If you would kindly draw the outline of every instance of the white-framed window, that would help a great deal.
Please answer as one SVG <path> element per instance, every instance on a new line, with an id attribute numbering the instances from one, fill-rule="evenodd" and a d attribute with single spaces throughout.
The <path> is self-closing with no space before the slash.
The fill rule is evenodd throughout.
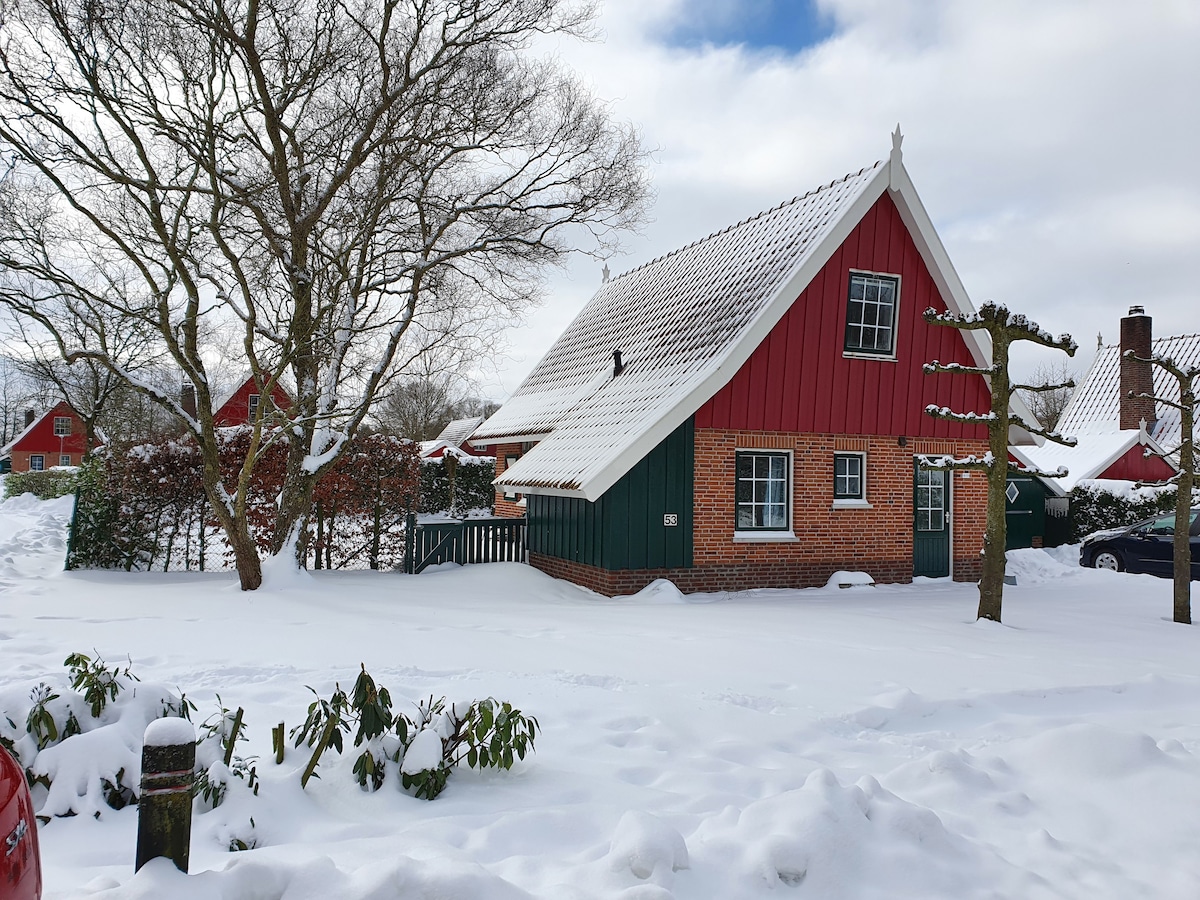
<path id="1" fill-rule="evenodd" d="M 53 423 L 53 434 L 56 436 L 64 436 L 72 434 L 72 425 L 71 418 L 66 416 L 55 416 Z"/>
<path id="2" fill-rule="evenodd" d="M 739 450 L 736 454 L 735 527 L 737 532 L 768 534 L 791 531 L 791 453 L 787 451 Z"/>
<path id="3" fill-rule="evenodd" d="M 252 424 L 256 416 L 260 401 L 260 395 L 253 393 L 249 395 L 248 402 L 248 410 L 249 420 Z"/>
<path id="4" fill-rule="evenodd" d="M 896 328 L 899 294 L 899 276 L 852 271 L 850 277 L 844 350 L 845 354 L 894 358 L 896 343 Z"/>
<path id="5" fill-rule="evenodd" d="M 68 466 L 72 465 L 71 458 L 70 454 L 60 454 L 59 461 L 59 466 Z"/>
<path id="6" fill-rule="evenodd" d="M 502 495 L 503 499 L 508 501 L 515 502 L 520 501 L 520 494 L 506 487 Z M 515 455 L 509 455 L 505 457 L 505 469 L 506 471 L 517 463 L 520 457 Z"/>
<path id="7" fill-rule="evenodd" d="M 45 471 L 45 459 L 43 454 L 31 454 L 29 461 L 29 471 Z"/>
<path id="8" fill-rule="evenodd" d="M 866 454 L 861 452 L 836 452 L 834 456 L 834 475 L 833 494 L 835 502 L 863 502 L 866 498 Z"/>

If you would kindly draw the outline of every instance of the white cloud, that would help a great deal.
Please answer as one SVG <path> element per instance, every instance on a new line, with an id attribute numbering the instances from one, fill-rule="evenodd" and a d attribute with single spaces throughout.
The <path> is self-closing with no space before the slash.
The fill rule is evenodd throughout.
<path id="1" fill-rule="evenodd" d="M 1133 302 L 1145 305 L 1159 334 L 1200 331 L 1200 299 L 1193 274 L 1200 251 L 1200 171 L 1195 162 L 1199 141 L 1200 5 L 1188 0 L 1006 0 L 822 0 L 821 9 L 837 23 L 830 40 L 796 57 L 738 47 L 668 48 L 655 40 L 688 7 L 683 1 L 607 0 L 601 22 L 606 42 L 557 48 L 620 117 L 636 122 L 656 152 L 652 175 L 659 195 L 651 224 L 627 241 L 629 254 L 609 264 L 619 272 L 887 155 L 891 128 L 902 123 L 906 164 L 968 290 L 977 303 L 992 297 L 1033 315 L 1052 332 L 1073 331 L 1085 350 L 1076 366 L 1085 369 L 1096 329 L 1115 340 L 1118 319 Z M 600 282 L 598 262 L 573 264 L 570 280 L 554 279 L 547 304 L 510 338 L 517 356 L 503 368 L 504 389 L 512 390 Z"/>

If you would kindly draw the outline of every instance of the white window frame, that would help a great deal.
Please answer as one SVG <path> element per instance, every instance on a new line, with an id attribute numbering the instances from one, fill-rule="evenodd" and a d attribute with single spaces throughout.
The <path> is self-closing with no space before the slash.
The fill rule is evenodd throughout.
<path id="1" fill-rule="evenodd" d="M 901 276 L 895 273 L 877 272 L 855 269 L 850 269 L 848 287 L 845 303 L 846 327 L 843 336 L 843 353 L 844 357 L 891 361 L 896 361 L 897 340 L 901 295 Z M 852 326 L 850 320 L 851 298 L 856 278 L 890 282 L 894 285 L 892 309 L 892 320 L 890 326 L 890 347 L 885 351 L 849 346 L 849 333 Z M 880 327 L 878 326 L 866 326 L 860 322 L 858 327 Z"/>
<path id="2" fill-rule="evenodd" d="M 59 463 L 60 466 L 72 466 L 70 454 L 63 453 L 60 454 Z"/>
<path id="3" fill-rule="evenodd" d="M 868 500 L 867 463 L 867 453 L 863 451 L 839 451 L 834 451 L 833 475 L 833 508 L 842 509 L 862 509 L 873 508 Z M 839 496 L 837 491 L 838 485 L 837 461 L 841 457 L 857 457 L 859 461 L 859 471 L 858 476 L 860 491 L 858 496 Z"/>
<path id="4" fill-rule="evenodd" d="M 740 542 L 776 542 L 797 540 L 794 533 L 794 452 L 789 449 L 754 447 L 738 447 L 735 452 L 733 489 L 734 540 Z M 754 526 L 740 526 L 739 521 L 738 487 L 740 478 L 738 471 L 738 461 L 745 455 L 784 457 L 784 469 L 786 477 L 783 504 L 786 520 L 784 527 Z"/>
<path id="5" fill-rule="evenodd" d="M 72 424 L 70 416 L 55 416 L 53 423 L 53 434 L 56 436 L 68 436 L 72 434 Z"/>
<path id="6" fill-rule="evenodd" d="M 248 422 L 252 424 L 254 422 L 258 407 L 261 401 L 261 396 L 257 393 L 251 393 L 248 397 Z"/>
<path id="7" fill-rule="evenodd" d="M 45 454 L 31 454 L 29 458 L 29 471 L 45 471 Z M 35 466 L 35 459 L 37 463 Z"/>

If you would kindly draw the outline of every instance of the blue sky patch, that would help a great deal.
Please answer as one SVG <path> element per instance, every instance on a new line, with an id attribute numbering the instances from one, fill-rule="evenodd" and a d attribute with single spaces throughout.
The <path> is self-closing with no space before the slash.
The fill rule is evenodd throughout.
<path id="1" fill-rule="evenodd" d="M 709 44 L 717 46 L 744 45 L 752 49 L 780 51 L 795 54 L 820 43 L 834 33 L 832 18 L 817 11 L 815 0 L 688 0 L 679 19 L 666 37 L 667 43 L 674 46 L 697 47 Z"/>

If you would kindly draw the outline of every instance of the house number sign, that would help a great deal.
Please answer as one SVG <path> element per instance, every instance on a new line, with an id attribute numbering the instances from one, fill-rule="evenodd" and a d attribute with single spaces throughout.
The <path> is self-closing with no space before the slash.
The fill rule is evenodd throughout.
<path id="1" fill-rule="evenodd" d="M 674 527 L 678 525 L 678 514 L 664 514 L 663 521 L 665 527 Z"/>

